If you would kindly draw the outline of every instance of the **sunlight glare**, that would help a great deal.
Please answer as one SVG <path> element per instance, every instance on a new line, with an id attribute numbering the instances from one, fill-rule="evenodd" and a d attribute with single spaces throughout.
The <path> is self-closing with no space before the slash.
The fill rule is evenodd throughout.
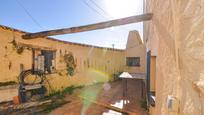
<path id="1" fill-rule="evenodd" d="M 115 18 L 119 18 L 131 16 L 139 13 L 140 9 L 140 7 L 144 7 L 142 5 L 143 0 L 105 0 L 105 4 L 108 12 L 111 17 Z"/>

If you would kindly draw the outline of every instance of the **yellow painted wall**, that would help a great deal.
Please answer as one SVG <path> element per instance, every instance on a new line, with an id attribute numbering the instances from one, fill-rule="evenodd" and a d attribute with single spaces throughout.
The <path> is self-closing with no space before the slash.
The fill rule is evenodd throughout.
<path id="1" fill-rule="evenodd" d="M 20 64 L 24 65 L 25 69 L 31 69 L 32 59 L 32 51 L 29 49 L 25 49 L 22 54 L 17 54 L 10 42 L 15 38 L 17 43 L 21 43 L 30 44 L 35 46 L 52 48 L 57 50 L 56 53 L 56 65 L 57 73 L 51 74 L 47 76 L 51 85 L 52 89 L 58 90 L 71 85 L 86 85 L 98 82 L 104 82 L 110 80 L 110 76 L 114 73 L 121 72 L 124 70 L 125 64 L 125 55 L 124 50 L 116 50 L 104 48 L 97 47 L 93 47 L 85 45 L 64 42 L 56 40 L 49 38 L 39 38 L 35 39 L 27 40 L 22 39 L 21 35 L 23 35 L 23 33 L 16 30 L 12 31 L 11 28 L 3 27 L 5 26 L 0 26 L 0 69 L 0 82 L 12 81 L 16 81 L 20 71 Z M 60 63 L 60 49 L 63 55 L 65 51 L 72 52 L 76 60 L 77 65 L 76 70 L 76 74 L 71 77 L 64 74 L 66 68 L 65 63 Z M 90 65 L 89 69 L 87 64 L 85 64 L 89 60 Z M 60 71 L 63 75 L 59 75 Z M 10 65 L 10 70 L 9 68 Z"/>
<path id="2" fill-rule="evenodd" d="M 145 50 L 146 50 L 144 45 L 141 39 L 138 31 L 134 30 L 135 31 L 130 31 L 128 37 L 125 53 L 125 56 L 128 57 L 140 57 L 140 66 L 138 67 L 130 67 L 126 66 L 125 68 L 125 72 L 126 71 L 130 73 L 145 73 L 146 71 L 146 63 Z"/>
<path id="3" fill-rule="evenodd" d="M 153 55 L 157 56 L 156 67 L 156 105 L 154 111 L 156 115 L 203 115 L 204 109 L 204 93 L 202 89 L 204 88 L 203 84 L 204 82 L 203 78 L 204 68 L 204 36 L 203 32 L 204 24 L 204 0 L 144 0 L 144 12 L 153 12 L 153 19 L 150 21 L 144 23 L 144 40 L 147 50 L 151 50 Z M 173 112 L 168 110 L 166 104 L 166 100 L 168 95 L 172 95 L 176 97 L 179 101 L 179 111 Z M 199 82 L 201 84 L 194 85 Z"/>

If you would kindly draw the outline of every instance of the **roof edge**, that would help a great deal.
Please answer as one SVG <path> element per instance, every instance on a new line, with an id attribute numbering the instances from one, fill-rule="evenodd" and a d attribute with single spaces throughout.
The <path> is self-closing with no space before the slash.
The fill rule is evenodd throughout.
<path id="1" fill-rule="evenodd" d="M 77 45 L 85 47 L 92 47 L 102 49 L 112 50 L 117 51 L 121 51 L 121 52 L 126 50 L 124 49 L 118 49 L 106 47 L 103 47 L 92 45 L 80 43 L 72 42 L 61 40 L 55 38 L 49 37 L 45 37 L 45 39 L 51 40 L 64 43 L 67 44 L 73 45 Z M 31 32 L 26 32 L 12 27 L 1 25 L 0 24 L 0 28 L 11 31 L 17 32 L 23 34 L 27 34 Z"/>

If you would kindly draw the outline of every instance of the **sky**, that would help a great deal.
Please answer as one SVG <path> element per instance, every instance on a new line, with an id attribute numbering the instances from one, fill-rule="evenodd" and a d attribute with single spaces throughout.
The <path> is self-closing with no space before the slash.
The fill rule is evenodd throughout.
<path id="1" fill-rule="evenodd" d="M 73 27 L 96 23 L 113 19 L 116 19 L 130 16 L 142 14 L 143 12 L 143 0 L 0 0 L 0 25 L 4 25 L 18 29 L 28 32 L 37 32 L 47 30 L 65 28 Z M 104 47 L 113 47 L 119 49 L 125 49 L 129 31 L 134 30 L 138 30 L 142 38 L 143 28 L 142 23 L 134 23 L 136 24 L 131 24 L 123 26 L 113 27 L 105 29 L 91 31 L 72 34 L 63 35 L 51 36 L 57 39 L 73 42 L 94 45 Z"/>

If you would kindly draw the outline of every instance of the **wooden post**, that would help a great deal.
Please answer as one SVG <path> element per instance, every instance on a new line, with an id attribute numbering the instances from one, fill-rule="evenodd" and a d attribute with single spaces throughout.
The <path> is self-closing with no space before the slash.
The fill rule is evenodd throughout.
<path id="1" fill-rule="evenodd" d="M 32 48 L 32 74 L 34 74 L 35 68 L 35 49 Z"/>
<path id="2" fill-rule="evenodd" d="M 138 15 L 124 18 L 112 20 L 98 23 L 94 24 L 87 25 L 76 27 L 67 28 L 61 29 L 51 30 L 45 31 L 34 33 L 29 33 L 22 36 L 25 39 L 29 39 L 43 37 L 55 35 L 66 34 L 76 33 L 80 32 L 96 30 L 101 29 L 117 26 L 118 26 L 134 23 L 141 22 L 151 20 L 152 16 L 151 12 L 146 14 Z"/>
<path id="3" fill-rule="evenodd" d="M 24 72 L 24 65 L 22 64 L 20 64 L 20 74 L 23 70 Z"/>

